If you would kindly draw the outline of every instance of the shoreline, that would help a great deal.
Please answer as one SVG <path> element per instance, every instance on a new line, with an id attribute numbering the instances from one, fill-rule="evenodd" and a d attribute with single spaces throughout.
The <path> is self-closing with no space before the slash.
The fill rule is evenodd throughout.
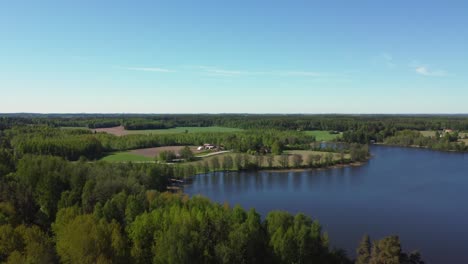
<path id="1" fill-rule="evenodd" d="M 364 165 L 368 163 L 368 161 L 373 157 L 371 156 L 364 161 L 359 161 L 342 164 L 335 164 L 330 166 L 318 167 L 311 167 L 289 168 L 266 168 L 239 170 L 225 170 L 211 171 L 204 173 L 198 173 L 191 176 L 188 178 L 193 177 L 199 175 L 203 175 L 215 173 L 220 172 L 228 173 L 231 172 L 256 172 L 254 171 L 261 172 L 299 172 L 317 170 L 324 170 L 340 168 L 351 167 L 359 167 Z"/>
<path id="2" fill-rule="evenodd" d="M 446 150 L 430 148 L 429 146 L 410 145 L 405 145 L 391 144 L 383 143 L 379 142 L 381 143 L 374 143 L 371 145 L 375 145 L 389 147 L 395 147 L 410 148 L 421 149 L 425 149 L 431 151 L 441 152 L 458 153 L 468 153 L 468 151 L 447 150 Z"/>

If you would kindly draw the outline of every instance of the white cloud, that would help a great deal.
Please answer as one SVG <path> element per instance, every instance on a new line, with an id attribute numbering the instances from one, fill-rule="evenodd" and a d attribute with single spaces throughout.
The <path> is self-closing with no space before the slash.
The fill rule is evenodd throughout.
<path id="1" fill-rule="evenodd" d="M 426 66 L 418 66 L 414 68 L 416 72 L 417 73 L 421 75 L 428 76 L 437 76 L 442 77 L 447 75 L 447 73 L 445 71 L 441 70 L 431 70 Z"/>

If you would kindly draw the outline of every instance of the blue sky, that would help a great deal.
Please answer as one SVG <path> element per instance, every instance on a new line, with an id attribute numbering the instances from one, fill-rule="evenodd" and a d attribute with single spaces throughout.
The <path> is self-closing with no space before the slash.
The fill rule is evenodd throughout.
<path id="1" fill-rule="evenodd" d="M 31 1 L 15 0 L 0 2 L 0 112 L 28 112 L 181 113 L 468 113 L 468 2 L 464 1 L 223 1 Z"/>

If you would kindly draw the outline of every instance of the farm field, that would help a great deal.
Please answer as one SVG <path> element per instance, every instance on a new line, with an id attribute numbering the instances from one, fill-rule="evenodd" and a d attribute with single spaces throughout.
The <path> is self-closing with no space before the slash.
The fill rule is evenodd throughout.
<path id="1" fill-rule="evenodd" d="M 146 157 L 147 156 L 140 155 L 133 153 L 126 151 L 128 152 L 121 152 L 111 153 L 110 155 L 106 156 L 99 160 L 105 161 L 112 162 L 143 162 L 154 161 L 154 158 Z"/>
<path id="2" fill-rule="evenodd" d="M 329 131 L 315 130 L 313 131 L 303 131 L 308 135 L 316 136 L 315 137 L 317 142 L 318 141 L 331 141 L 335 139 L 343 133 L 335 134 L 330 134 Z"/>
<path id="3" fill-rule="evenodd" d="M 436 132 L 435 130 L 427 130 L 425 131 L 420 131 L 421 134 L 426 137 L 434 137 Z"/>
<path id="4" fill-rule="evenodd" d="M 106 161 L 117 162 L 143 161 L 154 161 L 159 154 L 163 151 L 173 151 L 177 153 L 185 147 L 183 146 L 166 146 L 162 147 L 146 148 L 126 151 L 118 152 L 111 153 L 100 160 Z M 189 146 L 194 154 L 200 153 L 202 151 L 198 151 L 196 146 Z"/>
<path id="5" fill-rule="evenodd" d="M 179 127 L 168 129 L 162 129 L 140 130 L 126 130 L 122 125 L 117 127 L 105 128 L 92 129 L 92 131 L 100 132 L 104 132 L 115 135 L 120 136 L 131 134 L 166 134 L 185 133 L 189 133 L 212 132 L 218 133 L 226 132 L 234 132 L 243 131 L 242 129 L 222 127 L 213 126 L 211 127 Z"/>
<path id="6" fill-rule="evenodd" d="M 184 146 L 165 146 L 163 147 L 159 147 L 149 148 L 130 150 L 129 152 L 136 155 L 139 155 L 154 159 L 157 155 L 163 151 L 172 151 L 176 153 L 176 154 L 184 148 Z M 196 155 L 196 154 L 202 152 L 197 150 L 197 146 L 189 146 L 192 152 Z"/>

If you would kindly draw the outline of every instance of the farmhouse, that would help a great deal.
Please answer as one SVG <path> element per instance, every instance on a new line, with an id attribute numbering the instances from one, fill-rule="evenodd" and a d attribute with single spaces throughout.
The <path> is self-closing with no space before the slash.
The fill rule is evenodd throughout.
<path id="1" fill-rule="evenodd" d="M 212 150 L 217 148 L 217 146 L 212 144 L 205 144 L 202 146 L 200 146 L 196 149 L 200 151 L 201 150 Z"/>

